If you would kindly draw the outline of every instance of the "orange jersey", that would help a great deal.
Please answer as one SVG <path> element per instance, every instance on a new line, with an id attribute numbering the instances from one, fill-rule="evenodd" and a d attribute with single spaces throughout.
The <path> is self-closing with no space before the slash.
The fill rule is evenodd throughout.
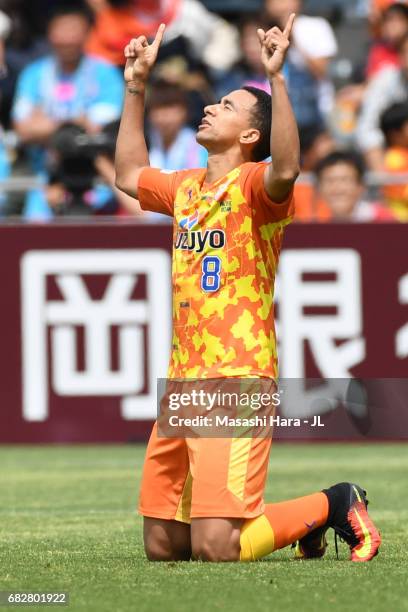
<path id="1" fill-rule="evenodd" d="M 139 179 L 138 196 L 143 209 L 174 216 L 173 251 L 173 339 L 168 378 L 213 378 L 235 376 L 276 378 L 278 374 L 273 299 L 274 285 L 284 228 L 291 221 L 294 209 L 293 194 L 282 204 L 273 203 L 265 191 L 263 177 L 266 163 L 244 163 L 211 185 L 204 185 L 206 169 L 170 172 L 149 168 L 144 169 Z"/>

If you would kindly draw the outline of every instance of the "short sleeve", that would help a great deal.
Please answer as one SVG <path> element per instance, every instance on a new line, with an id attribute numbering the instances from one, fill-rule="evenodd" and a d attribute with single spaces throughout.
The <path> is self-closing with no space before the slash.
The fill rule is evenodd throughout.
<path id="1" fill-rule="evenodd" d="M 294 214 L 295 209 L 294 200 L 294 190 L 292 189 L 287 199 L 280 203 L 275 202 L 271 199 L 266 191 L 264 184 L 264 174 L 268 164 L 262 162 L 248 164 L 242 180 L 243 182 L 244 194 L 249 204 L 254 207 L 264 206 L 268 208 L 268 213 L 271 218 L 276 221 L 291 220 Z"/>
<path id="2" fill-rule="evenodd" d="M 142 171 L 139 177 L 138 188 L 138 199 L 143 210 L 155 212 L 171 216 L 174 214 L 174 201 L 180 172 L 173 171 L 169 171 L 146 167 Z"/>

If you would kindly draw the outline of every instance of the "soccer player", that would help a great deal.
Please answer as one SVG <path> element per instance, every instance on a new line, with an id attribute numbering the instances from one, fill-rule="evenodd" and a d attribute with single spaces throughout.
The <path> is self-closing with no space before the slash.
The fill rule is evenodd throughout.
<path id="1" fill-rule="evenodd" d="M 291 14 L 284 31 L 274 27 L 268 31 L 258 30 L 261 57 L 271 88 L 271 95 L 250 87 L 231 92 L 218 103 L 205 107 L 196 140 L 208 150 L 208 165 L 206 169 L 171 172 L 150 168 L 143 130 L 145 89 L 149 74 L 155 62 L 165 27 L 161 25 L 151 45 L 144 36 L 132 40 L 125 50 L 126 95 L 116 153 L 116 182 L 120 189 L 139 200 L 143 209 L 174 216 L 173 279 L 173 339 L 168 379 L 207 379 L 248 378 L 274 381 L 277 377 L 277 360 L 273 313 L 273 286 L 284 228 L 290 221 L 294 210 L 293 187 L 299 171 L 299 142 L 296 124 L 281 71 L 289 45 L 295 15 Z M 367 513 L 365 493 L 357 484 L 341 483 L 321 492 L 286 502 L 265 505 L 263 498 L 271 441 L 270 437 L 234 438 L 174 438 L 157 436 L 157 423 L 152 432 L 146 453 L 139 510 L 144 517 L 144 543 L 148 559 L 162 561 L 196 559 L 211 561 L 254 560 L 297 541 L 296 556 L 302 558 L 323 556 L 326 546 L 325 533 L 330 526 L 349 544 L 353 561 L 366 561 L 376 555 L 381 539 Z M 262 163 L 271 154 L 273 163 Z"/>

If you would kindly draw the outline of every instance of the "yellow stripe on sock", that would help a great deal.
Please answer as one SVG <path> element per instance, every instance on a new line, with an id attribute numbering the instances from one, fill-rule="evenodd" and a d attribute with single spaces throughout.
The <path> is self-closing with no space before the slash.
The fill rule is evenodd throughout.
<path id="1" fill-rule="evenodd" d="M 265 515 L 262 515 L 256 518 L 246 521 L 243 526 L 241 531 L 240 542 L 241 547 L 240 558 L 241 561 L 254 561 L 263 557 L 273 552 L 275 539 L 272 527 Z"/>

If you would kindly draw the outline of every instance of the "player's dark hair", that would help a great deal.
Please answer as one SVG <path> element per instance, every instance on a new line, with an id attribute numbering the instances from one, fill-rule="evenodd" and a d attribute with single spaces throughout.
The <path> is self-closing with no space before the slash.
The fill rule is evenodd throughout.
<path id="1" fill-rule="evenodd" d="M 403 103 L 396 103 L 387 108 L 382 114 L 380 120 L 380 126 L 388 145 L 392 145 L 392 133 L 398 131 L 408 122 L 408 102 Z"/>
<path id="2" fill-rule="evenodd" d="M 253 160 L 257 162 L 262 161 L 270 156 L 270 144 L 272 121 L 272 100 L 270 95 L 263 90 L 250 86 L 246 86 L 242 88 L 252 94 L 256 99 L 256 103 L 252 109 L 253 126 L 260 131 L 260 138 L 252 152 Z"/>
<path id="3" fill-rule="evenodd" d="M 317 178 L 319 180 L 323 172 L 327 169 L 341 163 L 346 164 L 354 168 L 358 177 L 359 182 L 362 184 L 365 172 L 365 167 L 363 159 L 359 154 L 353 151 L 334 151 L 319 161 L 315 167 L 314 171 Z"/>
<path id="4" fill-rule="evenodd" d="M 86 7 L 82 4 L 74 1 L 75 2 L 59 4 L 51 10 L 48 17 L 48 25 L 53 21 L 61 17 L 70 16 L 74 15 L 83 17 L 90 25 L 93 21 L 93 16 L 91 11 Z"/>

